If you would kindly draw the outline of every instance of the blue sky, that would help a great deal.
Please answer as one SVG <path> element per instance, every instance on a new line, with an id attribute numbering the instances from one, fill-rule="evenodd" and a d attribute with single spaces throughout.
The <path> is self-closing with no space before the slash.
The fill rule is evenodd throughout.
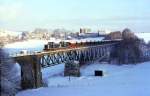
<path id="1" fill-rule="evenodd" d="M 20 30 L 32 30 L 35 28 L 62 28 L 78 30 L 81 27 L 87 27 L 91 28 L 95 30 L 100 29 L 121 30 L 127 27 L 128 27 L 135 31 L 139 31 L 150 32 L 150 0 L 0 0 L 0 28 L 2 28 L 19 31 Z"/>

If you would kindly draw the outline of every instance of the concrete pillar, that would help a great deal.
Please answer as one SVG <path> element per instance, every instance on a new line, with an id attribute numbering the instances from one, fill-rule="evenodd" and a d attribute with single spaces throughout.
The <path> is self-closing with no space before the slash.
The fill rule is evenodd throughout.
<path id="1" fill-rule="evenodd" d="M 34 55 L 29 55 L 31 56 L 27 56 L 17 57 L 15 58 L 17 62 L 21 65 L 21 85 L 22 89 L 28 89 L 37 88 L 42 86 L 42 79 L 41 66 L 40 62 L 39 57 Z"/>
<path id="2" fill-rule="evenodd" d="M 64 76 L 72 76 L 79 77 L 80 75 L 80 66 L 78 61 L 75 61 L 71 60 L 73 61 L 69 61 L 65 63 Z"/>

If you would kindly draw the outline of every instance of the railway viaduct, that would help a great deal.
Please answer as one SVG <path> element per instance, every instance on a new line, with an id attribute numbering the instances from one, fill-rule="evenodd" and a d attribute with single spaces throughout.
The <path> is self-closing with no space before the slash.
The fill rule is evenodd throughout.
<path id="1" fill-rule="evenodd" d="M 42 76 L 41 69 L 47 67 L 53 66 L 55 65 L 64 63 L 71 60 L 75 60 L 81 62 L 83 62 L 94 61 L 98 59 L 102 59 L 102 58 L 107 56 L 109 59 L 109 55 L 111 51 L 116 45 L 120 43 L 121 40 L 116 40 L 112 41 L 102 41 L 98 43 L 95 43 L 91 45 L 89 44 L 81 47 L 71 48 L 67 48 L 58 50 L 48 51 L 44 51 L 31 54 L 21 55 L 13 56 L 14 60 L 19 63 L 21 67 L 21 85 L 23 89 L 36 88 L 41 87 L 42 85 Z"/>

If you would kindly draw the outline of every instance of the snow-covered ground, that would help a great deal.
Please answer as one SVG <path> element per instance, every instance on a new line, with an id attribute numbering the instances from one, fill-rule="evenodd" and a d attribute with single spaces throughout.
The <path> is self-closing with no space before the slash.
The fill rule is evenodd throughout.
<path id="1" fill-rule="evenodd" d="M 150 41 L 150 32 L 148 33 L 135 33 L 135 35 L 136 35 L 140 38 L 144 39 L 146 43 L 149 41 Z"/>
<path id="2" fill-rule="evenodd" d="M 15 49 L 19 48 L 17 49 L 22 48 L 35 48 L 41 46 L 42 46 L 48 42 L 47 40 L 26 40 L 28 41 L 17 42 L 9 44 L 7 44 L 3 47 L 8 48 L 17 48 Z"/>
<path id="3" fill-rule="evenodd" d="M 8 53 L 8 54 L 12 55 L 18 53 L 20 53 L 21 50 L 28 50 L 28 52 L 41 51 L 42 51 L 44 47 L 44 43 L 45 44 L 49 41 L 45 40 L 26 40 L 28 41 L 17 42 L 9 44 L 6 44 L 4 47 L 4 51 L 5 49 Z"/>
<path id="4" fill-rule="evenodd" d="M 18 93 L 16 96 L 150 96 L 150 78 L 148 74 L 150 73 L 150 62 L 145 62 L 145 63 L 134 65 L 125 65 L 119 66 L 115 65 L 103 64 L 95 63 L 88 66 L 85 66 L 81 68 L 81 77 L 71 77 L 71 79 L 69 82 L 69 77 L 63 77 L 63 75 L 64 65 L 62 64 L 48 68 L 42 70 L 43 75 L 43 79 L 48 83 L 48 87 L 43 87 L 36 89 L 32 89 L 23 91 Z M 94 77 L 94 70 L 103 70 L 104 72 L 104 77 Z"/>

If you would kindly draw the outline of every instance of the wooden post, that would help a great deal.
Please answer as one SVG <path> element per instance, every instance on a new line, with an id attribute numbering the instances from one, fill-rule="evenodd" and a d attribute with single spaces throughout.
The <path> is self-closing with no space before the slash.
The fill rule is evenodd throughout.
<path id="1" fill-rule="evenodd" d="M 29 55 L 31 56 L 27 56 L 17 57 L 16 60 L 21 66 L 21 85 L 22 89 L 26 89 L 37 88 L 42 86 L 42 79 L 41 66 L 39 56 L 33 55 Z"/>

